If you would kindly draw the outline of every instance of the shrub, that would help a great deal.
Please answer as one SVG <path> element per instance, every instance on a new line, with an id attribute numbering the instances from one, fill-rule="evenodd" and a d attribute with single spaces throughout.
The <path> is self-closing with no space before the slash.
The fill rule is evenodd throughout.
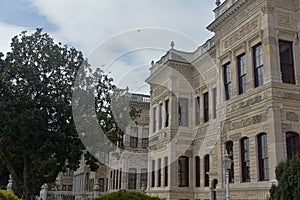
<path id="1" fill-rule="evenodd" d="M 300 199 L 300 156 L 295 156 L 293 159 L 282 162 L 276 167 L 276 178 L 278 181 L 278 186 L 273 185 L 270 191 L 271 197 L 272 200 L 296 200 Z"/>
<path id="2" fill-rule="evenodd" d="M 6 191 L 2 190 L 0 190 L 0 199 L 3 200 L 21 200 L 11 192 Z"/>
<path id="3" fill-rule="evenodd" d="M 151 197 L 145 194 L 138 192 L 128 191 L 124 190 L 120 190 L 116 192 L 113 192 L 109 194 L 99 197 L 92 199 L 95 200 L 160 200 L 160 198 L 156 197 Z"/>

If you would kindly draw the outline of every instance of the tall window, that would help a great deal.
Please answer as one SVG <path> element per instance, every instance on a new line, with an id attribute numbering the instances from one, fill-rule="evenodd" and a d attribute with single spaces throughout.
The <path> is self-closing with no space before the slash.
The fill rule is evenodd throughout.
<path id="1" fill-rule="evenodd" d="M 122 177 L 122 168 L 120 168 L 119 179 L 119 189 L 121 189 Z"/>
<path id="2" fill-rule="evenodd" d="M 264 84 L 264 73 L 263 54 L 263 50 L 262 45 L 260 42 L 259 44 L 253 47 L 253 56 L 254 74 L 254 86 L 257 87 L 258 87 Z"/>
<path id="3" fill-rule="evenodd" d="M 241 139 L 241 154 L 242 172 L 242 181 L 245 182 L 250 182 L 250 160 L 249 143 L 249 138 L 245 137 Z"/>
<path id="4" fill-rule="evenodd" d="M 153 127 L 153 133 L 156 132 L 156 107 L 155 108 L 154 106 L 152 115 Z"/>
<path id="5" fill-rule="evenodd" d="M 204 99 L 203 97 L 204 103 L 203 101 L 204 113 L 204 122 L 210 121 L 209 120 L 209 97 L 208 92 L 204 93 L 203 95 Z"/>
<path id="6" fill-rule="evenodd" d="M 116 177 L 115 186 L 116 184 L 115 188 L 118 189 L 119 181 L 119 170 L 116 170 Z"/>
<path id="7" fill-rule="evenodd" d="M 136 189 L 136 180 L 137 176 L 136 169 L 134 168 L 129 168 L 128 179 L 128 189 Z"/>
<path id="8" fill-rule="evenodd" d="M 138 127 L 131 127 L 131 131 L 130 142 L 130 147 L 133 148 L 137 148 L 138 140 Z"/>
<path id="9" fill-rule="evenodd" d="M 147 187 L 147 169 L 141 169 L 141 170 L 140 185 L 141 189 L 146 189 Z"/>
<path id="10" fill-rule="evenodd" d="M 225 149 L 229 156 L 232 161 L 233 161 L 233 142 L 231 141 L 227 141 L 225 144 Z M 232 183 L 234 182 L 234 162 L 232 162 L 231 167 L 229 171 L 229 182 Z"/>
<path id="11" fill-rule="evenodd" d="M 149 129 L 147 128 L 143 128 L 142 131 L 142 148 L 147 148 L 149 143 Z"/>
<path id="12" fill-rule="evenodd" d="M 207 187 L 209 186 L 209 175 L 210 165 L 209 156 L 208 154 L 204 156 L 204 175 L 205 173 L 204 180 L 204 186 Z"/>
<path id="13" fill-rule="evenodd" d="M 162 104 L 163 103 L 159 104 L 159 121 L 158 128 L 159 130 L 162 129 Z"/>
<path id="14" fill-rule="evenodd" d="M 200 123 L 200 97 L 199 96 L 195 98 L 195 119 L 196 125 L 199 125 Z"/>
<path id="15" fill-rule="evenodd" d="M 155 187 L 155 160 L 152 160 L 152 165 L 151 180 L 151 187 Z"/>
<path id="16" fill-rule="evenodd" d="M 223 74 L 224 82 L 225 96 L 225 100 L 229 100 L 231 96 L 232 91 L 230 90 L 232 90 L 231 75 L 231 67 L 230 63 L 228 63 L 223 66 Z"/>
<path id="17" fill-rule="evenodd" d="M 246 90 L 247 84 L 246 86 L 247 82 L 247 75 L 246 77 L 247 71 L 246 60 L 246 56 L 247 55 L 243 54 L 237 57 L 238 67 L 238 78 L 239 94 L 241 94 L 245 92 Z"/>
<path id="18" fill-rule="evenodd" d="M 189 161 L 188 157 L 184 156 L 180 156 L 182 157 L 179 157 L 178 162 L 178 173 L 179 187 L 188 187 L 189 185 Z"/>
<path id="19" fill-rule="evenodd" d="M 200 187 L 200 158 L 201 157 L 197 156 L 195 158 L 195 183 L 196 181 L 195 185 L 196 187 Z"/>
<path id="20" fill-rule="evenodd" d="M 212 93 L 212 104 L 213 102 L 212 108 L 213 112 L 212 110 L 212 118 L 215 119 L 217 114 L 217 107 L 216 109 L 217 103 L 217 88 L 213 88 Z"/>
<path id="21" fill-rule="evenodd" d="M 264 181 L 269 180 L 269 171 L 268 154 L 268 148 L 267 137 L 266 133 L 262 133 L 257 136 L 258 158 L 259 166 L 259 179 L 260 181 Z"/>
<path id="22" fill-rule="evenodd" d="M 300 150 L 299 145 L 299 135 L 296 133 L 291 132 L 287 132 L 286 135 L 286 141 L 287 157 L 288 159 L 292 159 L 295 155 L 299 154 Z"/>
<path id="23" fill-rule="evenodd" d="M 169 100 L 168 98 L 165 102 L 165 127 L 168 127 L 169 125 Z"/>
<path id="24" fill-rule="evenodd" d="M 161 158 L 159 158 L 158 161 L 158 181 L 157 186 L 160 187 L 161 187 Z"/>
<path id="25" fill-rule="evenodd" d="M 98 183 L 100 192 L 104 192 L 104 178 L 100 178 L 99 180 L 98 178 Z"/>
<path id="26" fill-rule="evenodd" d="M 282 78 L 283 83 L 295 84 L 295 74 L 294 70 L 293 53 L 293 46 L 292 48 L 293 43 L 292 42 L 280 40 L 279 43 L 280 64 L 280 66 Z"/>
<path id="27" fill-rule="evenodd" d="M 165 167 L 164 168 L 164 186 L 168 186 L 168 157 L 165 157 L 164 160 Z"/>
<path id="28" fill-rule="evenodd" d="M 179 98 L 178 111 L 178 116 L 179 124 L 180 126 L 187 127 L 188 125 L 188 99 L 184 98 Z"/>

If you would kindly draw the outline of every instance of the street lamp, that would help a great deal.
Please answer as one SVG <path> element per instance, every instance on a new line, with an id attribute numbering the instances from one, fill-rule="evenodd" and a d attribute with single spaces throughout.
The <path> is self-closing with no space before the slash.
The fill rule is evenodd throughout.
<path id="1" fill-rule="evenodd" d="M 230 200 L 229 189 L 229 171 L 231 168 L 232 162 L 233 162 L 229 155 L 228 156 L 227 150 L 226 152 L 223 159 L 223 164 L 225 169 L 226 177 L 226 200 Z"/>

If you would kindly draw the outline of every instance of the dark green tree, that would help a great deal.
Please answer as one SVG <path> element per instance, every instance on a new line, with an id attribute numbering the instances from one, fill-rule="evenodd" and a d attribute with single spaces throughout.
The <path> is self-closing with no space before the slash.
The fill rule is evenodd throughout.
<path id="1" fill-rule="evenodd" d="M 156 197 L 152 197 L 142 193 L 138 192 L 122 190 L 119 190 L 119 191 L 111 193 L 111 194 L 106 195 L 96 198 L 93 199 L 96 200 L 130 200 L 160 200 L 160 198 Z"/>
<path id="2" fill-rule="evenodd" d="M 35 33 L 29 34 L 23 32 L 12 39 L 11 46 L 11 51 L 7 53 L 5 58 L 0 57 L 0 126 L 0 156 L 1 160 L 12 176 L 14 191 L 18 196 L 22 196 L 26 200 L 30 199 L 32 195 L 38 193 L 40 186 L 46 182 L 52 182 L 59 172 L 68 168 L 75 169 L 78 165 L 79 159 L 82 153 L 83 146 L 76 132 L 73 121 L 71 105 L 72 89 L 77 71 L 83 61 L 82 53 L 74 48 L 69 48 L 56 43 L 48 34 L 43 33 L 41 29 L 37 29 Z"/>
<path id="3" fill-rule="evenodd" d="M 272 200 L 296 200 L 300 199 L 300 156 L 295 156 L 293 159 L 282 162 L 276 167 L 276 178 L 278 181 L 278 186 L 273 185 L 270 191 L 271 197 Z"/>

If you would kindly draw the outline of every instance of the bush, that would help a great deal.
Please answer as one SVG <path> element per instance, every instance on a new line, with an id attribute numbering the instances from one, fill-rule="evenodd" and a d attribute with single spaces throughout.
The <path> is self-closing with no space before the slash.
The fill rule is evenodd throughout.
<path id="1" fill-rule="evenodd" d="M 276 178 L 278 181 L 278 186 L 272 186 L 272 187 L 270 191 L 271 197 L 272 200 L 296 200 L 300 199 L 300 156 L 297 156 L 293 158 L 293 159 L 282 162 L 276 167 Z"/>
<path id="2" fill-rule="evenodd" d="M 12 193 L 7 191 L 1 190 L 0 191 L 0 199 L 3 200 L 21 200 L 19 198 Z"/>
<path id="3" fill-rule="evenodd" d="M 120 190 L 116 192 L 115 192 L 99 197 L 92 199 L 95 200 L 160 200 L 160 198 L 156 197 L 151 197 L 139 192 L 128 191 L 124 190 Z"/>

